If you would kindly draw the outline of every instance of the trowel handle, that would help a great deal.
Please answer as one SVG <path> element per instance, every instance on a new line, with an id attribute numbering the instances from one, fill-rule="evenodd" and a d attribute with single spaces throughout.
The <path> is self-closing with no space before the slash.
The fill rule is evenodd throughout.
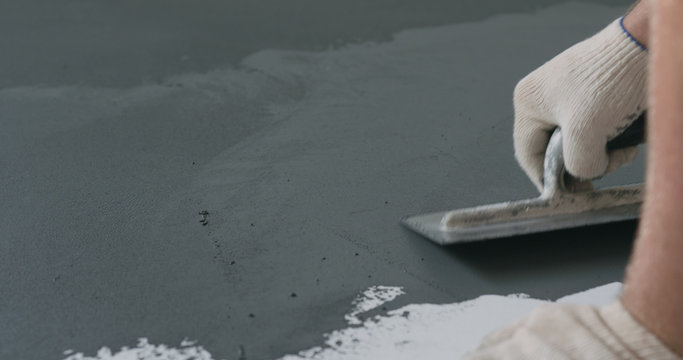
<path id="1" fill-rule="evenodd" d="M 616 137 L 607 142 L 607 149 L 608 151 L 631 147 L 636 146 L 645 142 L 645 126 L 646 112 L 643 112 L 632 124 Z"/>

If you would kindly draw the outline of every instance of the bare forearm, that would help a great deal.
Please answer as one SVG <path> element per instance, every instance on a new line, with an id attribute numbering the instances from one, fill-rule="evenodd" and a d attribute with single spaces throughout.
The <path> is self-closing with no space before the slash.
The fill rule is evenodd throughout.
<path id="1" fill-rule="evenodd" d="M 683 23 L 679 20 L 683 11 L 683 1 L 669 0 L 652 0 L 649 4 L 652 8 L 650 46 L 652 56 L 650 78 L 650 103 L 648 133 L 648 161 L 646 179 L 646 195 L 642 219 L 634 253 L 628 269 L 623 303 L 636 318 L 657 335 L 675 351 L 683 355 L 683 232 L 683 163 L 680 159 L 683 154 L 683 90 L 683 44 L 680 40 L 683 33 Z"/>
<path id="2" fill-rule="evenodd" d="M 623 26 L 637 41 L 647 47 L 649 43 L 649 21 L 651 9 L 650 0 L 643 0 L 637 2 L 630 8 L 623 21 Z"/>

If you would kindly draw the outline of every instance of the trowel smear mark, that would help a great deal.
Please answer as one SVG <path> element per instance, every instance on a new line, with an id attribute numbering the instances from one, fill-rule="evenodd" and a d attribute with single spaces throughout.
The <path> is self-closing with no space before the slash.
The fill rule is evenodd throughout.
<path id="1" fill-rule="evenodd" d="M 570 4 L 532 17 L 519 15 L 496 18 L 491 21 L 400 33 L 393 42 L 373 46 L 352 46 L 320 54 L 303 54 L 303 61 L 293 65 L 294 57 L 281 52 L 257 54 L 246 63 L 273 65 L 243 74 L 226 73 L 225 80 L 244 77 L 248 94 L 261 92 L 261 88 L 271 88 L 271 78 L 286 85 L 289 81 L 278 81 L 291 68 L 313 68 L 313 76 L 303 69 L 297 78 L 314 83 L 295 116 L 285 118 L 287 107 L 268 97 L 277 121 L 230 112 L 232 118 L 244 120 L 244 127 L 256 122 L 266 126 L 246 142 L 226 142 L 225 137 L 235 133 L 243 140 L 244 132 L 226 130 L 219 141 L 206 140 L 200 149 L 206 170 L 197 175 L 195 183 L 179 195 L 161 199 L 161 206 L 181 211 L 173 206 L 182 198 L 201 199 L 208 209 L 224 209 L 233 220 L 223 223 L 225 231 L 216 230 L 216 237 L 226 234 L 250 244 L 237 249 L 237 254 L 249 259 L 252 268 L 239 274 L 245 279 L 234 280 L 229 290 L 218 293 L 225 299 L 240 304 L 257 297 L 251 289 L 258 283 L 269 284 L 274 273 L 262 269 L 277 269 L 291 265 L 291 257 L 280 256 L 280 251 L 308 249 L 316 256 L 322 251 L 329 252 L 332 241 L 324 242 L 319 239 L 329 238 L 330 229 L 359 229 L 369 249 L 386 249 L 386 239 L 394 239 L 399 233 L 392 233 L 393 218 L 404 213 L 391 214 L 389 209 L 370 213 L 362 218 L 338 216 L 342 206 L 370 208 L 379 191 L 381 197 L 402 194 L 403 200 L 392 200 L 392 206 L 416 203 L 433 205 L 436 209 L 447 208 L 462 200 L 471 203 L 510 198 L 527 184 L 527 178 L 508 176 L 516 166 L 511 155 L 509 163 L 495 162 L 495 167 L 480 165 L 487 173 L 488 185 L 480 180 L 467 182 L 463 188 L 453 186 L 454 181 L 488 160 L 500 158 L 503 151 L 489 145 L 498 143 L 511 136 L 503 125 L 511 122 L 498 109 L 509 104 L 511 91 L 498 84 L 514 84 L 514 77 L 530 70 L 537 63 L 527 64 L 525 58 L 543 58 L 543 54 L 516 56 L 521 44 L 510 39 L 511 45 L 500 44 L 501 34 L 508 33 L 533 44 L 523 51 L 551 52 L 543 44 L 549 42 L 535 35 L 535 19 L 542 18 L 540 25 L 565 26 L 577 20 L 566 14 L 582 14 L 581 21 L 612 10 L 592 5 Z M 323 302 L 345 291 L 338 287 L 319 293 L 320 321 L 306 330 L 291 324 L 297 322 L 296 306 L 284 304 L 273 317 L 282 328 L 263 329 L 263 337 L 249 340 L 250 334 L 243 331 L 225 331 L 227 354 L 231 354 L 243 342 L 247 349 L 270 343 L 273 349 L 282 349 L 289 340 L 284 335 L 297 331 L 297 335 L 305 339 L 311 333 L 317 338 L 331 323 L 329 314 L 337 304 L 324 306 Z M 120 321 L 108 330 L 96 306 L 82 317 L 90 325 L 80 332 L 83 344 L 105 344 L 109 335 L 126 331 L 133 335 L 165 332 L 162 326 Z M 163 223 L 150 222 L 149 218 L 139 217 L 140 228 L 115 232 L 120 238 L 137 237 L 141 229 L 164 228 L 150 239 L 156 247 L 133 251 L 137 254 L 147 254 L 159 248 L 171 248 L 188 242 L 178 227 L 160 225 L 175 224 L 176 217 L 170 217 Z M 169 300 L 167 305 L 156 307 L 166 292 L 151 292 L 142 301 L 124 302 L 107 312 L 112 319 L 129 314 L 131 306 L 151 309 L 149 315 L 164 314 L 186 304 L 184 296 Z M 183 315 L 172 316 L 161 324 L 172 327 L 184 324 L 200 327 L 205 318 L 226 314 L 217 307 L 211 307 L 205 296 Z M 168 116 L 157 120 L 162 124 L 195 124 L 210 102 L 193 100 L 189 106 L 181 106 L 183 116 L 194 121 L 170 121 L 176 107 L 169 108 Z M 270 236 L 251 237 L 234 229 L 235 222 L 251 223 L 255 217 L 271 223 Z M 446 164 L 430 165 L 435 152 L 424 144 L 432 144 L 443 133 L 449 139 L 444 149 L 460 156 Z M 323 220 L 334 219 L 334 223 L 320 222 L 320 231 L 303 236 L 295 226 L 283 226 L 310 217 L 313 208 Z M 446 277 L 443 287 L 452 289 L 479 280 L 475 272 L 462 267 L 464 273 Z M 158 271 L 142 272 L 139 284 L 143 286 L 166 279 L 165 274 L 173 270 L 160 267 Z M 199 274 L 219 285 L 224 283 L 225 278 L 202 272 L 198 264 L 206 260 L 199 258 L 181 273 Z M 132 125 L 123 126 L 120 136 L 130 135 L 122 130 L 133 129 L 134 136 L 146 110 L 139 115 L 116 117 L 117 121 L 129 121 Z M 276 296 L 261 296 L 253 305 L 265 311 L 282 301 Z M 513 61 L 483 58 L 480 52 L 494 48 L 496 53 L 510 54 Z M 183 88 L 169 88 L 169 92 L 182 92 L 175 100 L 187 98 L 185 91 L 194 94 L 194 87 L 177 79 Z M 344 277 L 353 281 L 366 277 L 365 267 L 345 271 Z M 104 282 L 123 284 L 110 290 L 117 295 L 131 288 L 129 283 L 115 277 Z M 17 323 L 17 334 L 40 335 L 41 331 Z M 211 83 L 201 98 L 222 99 Z M 557 44 L 558 49 L 564 46 L 556 37 L 556 31 L 546 29 L 543 34 Z M 488 127 L 494 117 L 502 120 L 495 122 L 501 137 L 489 136 L 493 131 Z M 399 254 L 415 249 L 400 242 L 393 243 Z M 216 133 L 217 121 L 206 122 L 206 133 Z M 58 311 L 60 319 L 70 319 L 71 310 L 67 307 Z M 41 317 L 32 306 L 25 306 L 21 313 Z M 461 125 L 471 129 L 465 132 L 452 118 L 462 111 Z M 273 238 L 292 239 L 279 248 L 273 244 Z M 380 174 L 387 177 L 374 184 L 368 174 Z M 563 30 L 569 42 L 575 41 L 576 32 Z M 253 74 L 269 74 L 263 81 L 250 80 Z M 319 59 L 326 71 L 317 71 L 312 59 Z M 307 268 L 299 265 L 297 272 L 316 270 L 317 263 Z M 458 195 L 469 186 L 473 189 L 471 197 Z M 170 259 L 186 257 L 188 253 L 175 251 Z M 175 294 L 185 290 L 163 282 L 161 286 L 173 288 Z M 100 268 L 99 259 L 95 262 L 81 269 Z M 196 283 L 194 289 L 201 292 L 206 283 Z M 292 177 L 292 184 L 279 186 L 286 178 Z M 57 338 L 57 344 L 69 345 L 69 340 Z M 261 256 L 262 249 L 270 249 L 273 255 Z M 287 91 L 276 88 L 271 96 L 276 96 Z M 166 158 L 171 150 L 163 148 L 161 154 Z M 216 218 L 210 226 L 217 227 L 222 224 Z M 475 47 L 470 41 L 475 35 L 479 42 Z M 446 170 L 446 176 L 424 176 L 439 173 Z M 222 117 L 226 110 L 211 110 Z M 495 178 L 504 179 L 505 187 L 496 182 Z M 539 279 L 538 288 L 544 288 L 543 277 Z M 302 126 L 284 127 L 293 121 Z M 391 276 L 404 277 L 400 270 Z M 153 136 L 157 139 L 182 137 Z M 463 289 L 463 293 L 472 294 L 472 289 Z M 214 156 L 214 152 L 226 148 L 221 154 Z M 68 218 L 75 218 L 71 212 L 65 212 Z M 381 223 L 392 225 L 387 227 L 375 226 Z M 296 190 L 284 188 L 296 184 Z M 338 106 L 343 111 L 329 111 Z M 98 186 L 89 190 L 108 189 Z M 156 209 L 159 201 L 148 208 Z M 452 80 L 446 74 L 457 74 Z M 170 102 L 159 102 L 167 108 Z M 335 185 L 339 191 L 329 191 Z M 296 348 L 308 348 L 311 343 Z M 343 171 L 348 177 L 338 176 Z M 121 196 L 116 192 L 111 197 Z"/>

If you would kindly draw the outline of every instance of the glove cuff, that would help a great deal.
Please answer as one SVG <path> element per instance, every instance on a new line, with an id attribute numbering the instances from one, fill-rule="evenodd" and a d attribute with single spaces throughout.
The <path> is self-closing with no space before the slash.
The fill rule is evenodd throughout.
<path id="1" fill-rule="evenodd" d="M 657 337 L 642 325 L 636 321 L 620 301 L 601 308 L 600 313 L 603 320 L 615 337 L 605 337 L 617 343 L 612 343 L 611 347 L 617 349 L 626 349 L 630 354 L 635 354 L 637 359 L 643 359 L 680 360 L 681 358 L 664 345 Z"/>
<path id="2" fill-rule="evenodd" d="M 644 51 L 648 51 L 646 46 L 633 37 L 624 26 L 623 23 L 625 16 L 622 16 L 619 20 L 619 24 L 621 29 L 626 36 L 634 43 Z"/>
<path id="3" fill-rule="evenodd" d="M 638 42 L 623 27 L 622 22 L 623 18 L 615 20 L 600 32 L 586 41 L 587 50 L 586 55 L 590 58 L 597 64 L 604 66 L 600 71 L 599 75 L 605 75 L 609 78 L 619 74 L 614 72 L 618 70 L 627 71 L 623 75 L 633 78 L 642 77 L 639 75 L 645 75 L 648 61 L 648 54 L 643 45 Z"/>

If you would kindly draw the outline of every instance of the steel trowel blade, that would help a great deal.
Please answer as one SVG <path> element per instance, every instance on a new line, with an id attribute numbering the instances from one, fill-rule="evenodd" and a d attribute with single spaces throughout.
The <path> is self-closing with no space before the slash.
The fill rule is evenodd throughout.
<path id="1" fill-rule="evenodd" d="M 635 219 L 639 217 L 642 200 L 642 184 L 637 184 L 563 195 L 552 199 L 543 198 L 506 202 L 451 211 L 438 212 L 406 217 L 400 222 L 408 228 L 441 245 L 515 236 L 571 228 Z"/>

